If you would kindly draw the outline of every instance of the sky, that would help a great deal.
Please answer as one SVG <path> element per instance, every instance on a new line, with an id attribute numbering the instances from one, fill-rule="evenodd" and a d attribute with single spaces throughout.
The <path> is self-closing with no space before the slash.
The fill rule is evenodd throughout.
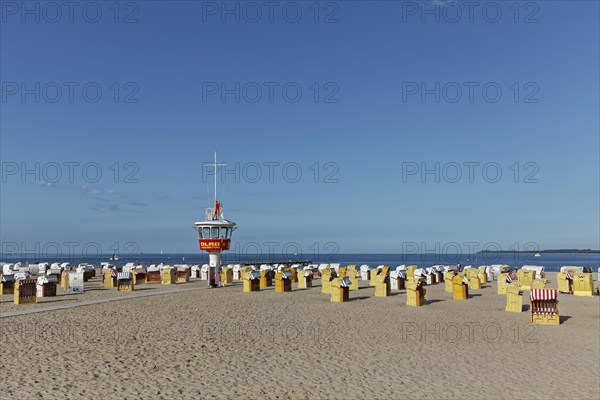
<path id="1" fill-rule="evenodd" d="M 39 252 L 53 246 L 81 251 L 91 246 L 106 252 L 198 252 L 198 241 L 193 226 L 211 205 L 213 171 L 206 166 L 218 151 L 218 161 L 228 165 L 220 170 L 218 192 L 227 218 L 238 223 L 231 248 L 241 251 L 253 246 L 346 253 L 401 253 L 409 249 L 435 253 L 457 243 L 460 252 L 467 249 L 600 248 L 599 3 L 595 1 L 479 2 L 422 1 L 252 2 L 141 1 L 17 2 L 0 1 L 0 154 L 2 165 L 0 231 L 3 252 Z"/>

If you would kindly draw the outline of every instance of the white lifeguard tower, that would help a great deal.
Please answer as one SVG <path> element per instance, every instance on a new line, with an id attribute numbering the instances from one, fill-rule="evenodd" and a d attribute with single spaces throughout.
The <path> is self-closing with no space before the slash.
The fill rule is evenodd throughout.
<path id="1" fill-rule="evenodd" d="M 199 236 L 199 246 L 202 251 L 207 251 L 209 255 L 209 268 L 208 285 L 214 288 L 220 286 L 221 254 L 223 250 L 230 250 L 230 245 L 232 232 L 237 228 L 234 222 L 226 220 L 223 215 L 223 210 L 221 204 L 217 199 L 216 183 L 217 179 L 217 168 L 226 164 L 217 164 L 217 156 L 215 151 L 215 156 L 214 163 L 209 165 L 214 167 L 214 208 L 207 208 L 205 214 L 205 220 L 194 224 Z"/>

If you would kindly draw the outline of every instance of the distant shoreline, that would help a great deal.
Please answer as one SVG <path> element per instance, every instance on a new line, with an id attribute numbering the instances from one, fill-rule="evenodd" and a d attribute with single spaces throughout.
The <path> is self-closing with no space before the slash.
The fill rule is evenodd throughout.
<path id="1" fill-rule="evenodd" d="M 558 254 L 556 253 L 565 254 L 571 254 L 575 253 L 580 254 L 600 254 L 600 250 L 582 249 L 556 249 L 554 250 L 549 250 L 527 251 L 503 250 L 485 250 L 477 252 L 477 254 L 490 253 L 507 253 L 530 254 L 534 254 L 538 253 L 540 254 L 547 253 Z"/>

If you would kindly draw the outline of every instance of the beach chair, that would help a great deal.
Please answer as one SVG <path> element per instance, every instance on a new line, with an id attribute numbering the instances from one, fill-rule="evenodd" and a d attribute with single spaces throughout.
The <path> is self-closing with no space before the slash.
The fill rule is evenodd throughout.
<path id="1" fill-rule="evenodd" d="M 241 274 L 243 283 L 243 292 L 255 292 L 260 291 L 260 285 L 261 273 L 258 271 L 250 271 Z"/>
<path id="2" fill-rule="evenodd" d="M 376 286 L 376 278 L 380 271 L 383 266 L 378 266 L 377 268 L 370 271 L 370 275 L 369 286 Z"/>
<path id="3" fill-rule="evenodd" d="M 417 270 L 418 266 L 414 265 L 411 265 L 406 268 L 406 277 L 405 279 L 407 284 L 409 281 L 413 281 L 415 278 L 415 270 Z"/>
<path id="4" fill-rule="evenodd" d="M 176 279 L 176 269 L 172 267 L 166 267 L 161 269 L 160 273 L 161 279 L 161 284 L 165 285 L 176 284 L 177 280 Z"/>
<path id="5" fill-rule="evenodd" d="M 346 274 L 348 278 L 349 278 L 351 282 L 349 288 L 350 291 L 355 291 L 359 289 L 359 281 L 361 278 L 361 273 L 357 268 L 355 265 L 349 265 L 346 269 Z"/>
<path id="6" fill-rule="evenodd" d="M 572 284 L 573 291 L 574 296 L 593 296 L 593 280 L 592 273 L 577 273 L 579 274 L 574 274 L 573 279 L 573 286 Z"/>
<path id="7" fill-rule="evenodd" d="M 532 323 L 541 324 L 558 325 L 560 324 L 560 320 L 558 308 L 557 294 L 557 290 L 551 289 L 532 289 L 530 293 L 530 315 Z"/>
<path id="8" fill-rule="evenodd" d="M 425 281 L 427 285 L 432 285 L 437 283 L 435 271 L 430 267 L 423 270 L 423 274 L 425 278 Z"/>
<path id="9" fill-rule="evenodd" d="M 67 291 L 70 293 L 84 293 L 84 272 L 69 271 L 68 276 L 68 284 Z"/>
<path id="10" fill-rule="evenodd" d="M 233 280 L 235 281 L 239 281 L 243 280 L 240 272 L 241 268 L 242 268 L 240 264 L 236 264 L 232 266 L 233 276 Z"/>
<path id="11" fill-rule="evenodd" d="M 148 267 L 146 275 L 146 280 L 148 283 L 153 282 L 161 282 L 161 271 L 160 267 L 155 265 L 152 265 Z"/>
<path id="12" fill-rule="evenodd" d="M 134 268 L 135 270 L 135 264 L 131 262 L 127 263 L 122 267 L 122 272 L 128 272 L 130 273 Z"/>
<path id="13" fill-rule="evenodd" d="M 342 278 L 347 276 L 346 273 L 347 267 L 344 267 L 340 266 L 338 270 L 338 277 Z"/>
<path id="14" fill-rule="evenodd" d="M 510 312 L 519 312 L 519 313 L 523 311 L 523 306 L 522 293 L 520 287 L 518 283 L 509 283 L 506 288 L 507 301 L 505 311 Z"/>
<path id="15" fill-rule="evenodd" d="M 453 300 L 464 300 L 468 299 L 468 282 L 470 281 L 466 275 L 461 273 L 454 276 L 452 280 L 453 288 Z"/>
<path id="16" fill-rule="evenodd" d="M 544 278 L 537 279 L 537 278 L 533 280 L 531 285 L 531 289 L 544 289 L 547 282 L 548 281 Z"/>
<path id="17" fill-rule="evenodd" d="M 201 268 L 200 279 L 201 280 L 209 281 L 210 268 L 208 264 L 203 264 Z"/>
<path id="18" fill-rule="evenodd" d="M 14 289 L 15 283 L 14 274 L 3 274 L 0 279 L 1 283 L 0 291 L 0 295 L 13 294 L 14 294 Z"/>
<path id="19" fill-rule="evenodd" d="M 436 281 L 437 283 L 441 283 L 444 282 L 444 268 L 442 265 L 432 266 L 436 272 Z"/>
<path id="20" fill-rule="evenodd" d="M 69 275 L 71 271 L 69 270 L 62 270 L 60 277 L 60 284 L 61 286 L 64 291 L 68 291 L 69 285 Z"/>
<path id="21" fill-rule="evenodd" d="M 558 290 L 559 292 L 564 293 L 571 294 L 572 292 L 572 282 L 574 275 L 574 273 L 570 271 L 566 272 L 558 272 L 556 275 L 557 284 Z"/>
<path id="22" fill-rule="evenodd" d="M 176 282 L 179 283 L 185 283 L 190 281 L 190 270 L 188 267 L 184 266 L 179 266 L 177 267 L 176 268 Z M 233 272 L 231 269 L 231 275 L 233 280 Z"/>
<path id="23" fill-rule="evenodd" d="M 361 280 L 368 281 L 370 281 L 370 272 L 371 270 L 369 266 L 367 265 L 361 265 L 360 270 L 360 276 Z"/>
<path id="24" fill-rule="evenodd" d="M 20 279 L 16 280 L 14 287 L 14 304 L 18 305 L 21 304 L 33 303 L 37 303 L 37 283 L 36 279 L 27 278 L 25 279 Z"/>
<path id="25" fill-rule="evenodd" d="M 53 277 L 47 276 L 41 276 L 37 278 L 37 298 L 51 297 L 55 297 L 57 293 L 56 277 L 52 276 Z"/>
<path id="26" fill-rule="evenodd" d="M 291 279 L 292 277 L 291 272 L 287 271 L 285 272 L 277 272 L 275 275 L 275 293 L 281 293 L 288 292 L 292 291 L 292 284 Z"/>
<path id="27" fill-rule="evenodd" d="M 478 277 L 480 281 L 481 284 L 487 283 L 487 277 L 486 266 L 480 266 L 478 269 Z"/>
<path id="28" fill-rule="evenodd" d="M 201 267 L 198 265 L 193 265 L 190 270 L 190 279 L 200 279 L 201 275 Z"/>
<path id="29" fill-rule="evenodd" d="M 254 271 L 251 266 L 242 266 L 244 267 L 240 267 L 239 271 L 240 279 L 241 280 L 243 281 L 246 277 L 248 275 L 252 272 L 256 272 L 256 275 L 254 276 L 258 276 L 259 284 L 260 287 L 260 275 L 261 277 L 260 271 Z"/>
<path id="30" fill-rule="evenodd" d="M 298 283 L 298 273 L 300 265 L 296 264 L 294 265 L 293 265 L 289 268 L 289 272 L 291 272 L 291 282 L 294 283 Z"/>
<path id="31" fill-rule="evenodd" d="M 406 283 L 406 291 L 407 299 L 406 304 L 410 306 L 417 307 L 422 306 L 426 304 L 426 290 L 424 286 L 419 282 L 413 280 L 413 281 Z"/>
<path id="32" fill-rule="evenodd" d="M 307 288 L 311 288 L 312 286 L 313 272 L 309 269 L 299 269 L 297 273 L 298 283 L 298 288 L 306 289 Z"/>
<path id="33" fill-rule="evenodd" d="M 507 293 L 506 289 L 507 285 L 511 283 L 513 279 L 513 275 L 506 272 L 505 273 L 501 273 L 498 275 L 497 284 L 497 293 L 503 295 Z"/>
<path id="34" fill-rule="evenodd" d="M 233 283 L 233 268 L 227 267 L 222 267 L 220 275 L 220 278 L 221 284 L 225 285 L 229 285 Z"/>
<path id="35" fill-rule="evenodd" d="M 112 269 L 108 269 L 110 270 L 106 270 L 103 274 L 103 287 L 106 288 L 112 288 L 117 286 L 117 274 L 116 270 Z"/>
<path id="36" fill-rule="evenodd" d="M 351 283 L 350 278 L 346 277 L 340 277 L 334 278 L 331 282 L 331 295 L 330 302 L 344 302 L 349 300 L 349 287 Z"/>
<path id="37" fill-rule="evenodd" d="M 521 269 L 517 270 L 517 278 L 521 287 L 522 290 L 530 290 L 531 288 L 532 283 L 535 278 L 536 274 L 535 270 L 524 269 Z"/>
<path id="38" fill-rule="evenodd" d="M 321 293 L 324 294 L 331 294 L 331 281 L 336 277 L 335 272 L 335 271 L 328 268 L 321 270 Z"/>
<path id="39" fill-rule="evenodd" d="M 453 279 L 455 275 L 455 271 L 446 271 L 448 272 L 444 272 L 443 277 L 445 285 L 445 287 L 444 291 L 447 292 L 452 293 L 453 291 Z"/>
<path id="40" fill-rule="evenodd" d="M 396 270 L 390 272 L 390 276 L 391 290 L 404 290 L 405 286 L 404 271 Z"/>
<path id="41" fill-rule="evenodd" d="M 534 279 L 541 279 L 545 277 L 545 273 L 544 272 L 545 268 L 544 266 L 524 265 L 523 265 L 521 269 L 534 271 L 535 273 Z"/>
<path id="42" fill-rule="evenodd" d="M 121 273 L 117 273 L 117 291 L 134 291 L 133 273 L 129 272 L 119 272 Z"/>
<path id="43" fill-rule="evenodd" d="M 381 268 L 378 268 L 377 274 L 375 276 L 375 297 L 385 297 L 390 296 L 391 290 L 391 285 L 389 275 L 389 269 L 386 265 Z"/>
<path id="44" fill-rule="evenodd" d="M 261 269 L 260 272 L 260 288 L 264 288 L 268 287 L 273 286 L 273 283 L 274 271 L 269 269 L 270 270 Z"/>
<path id="45" fill-rule="evenodd" d="M 132 271 L 133 283 L 135 285 L 139 285 L 146 284 L 147 282 L 147 273 L 145 268 L 141 267 L 137 267 Z"/>
<path id="46" fill-rule="evenodd" d="M 468 268 L 464 270 L 464 274 L 467 278 L 468 280 L 469 290 L 477 290 L 481 289 L 480 273 L 478 269 L 474 268 Z"/>
<path id="47" fill-rule="evenodd" d="M 52 267 L 46 271 L 46 275 L 49 276 L 51 275 L 55 277 L 57 284 L 60 284 L 61 278 L 61 273 L 62 271 L 59 266 L 57 269 L 56 267 Z"/>

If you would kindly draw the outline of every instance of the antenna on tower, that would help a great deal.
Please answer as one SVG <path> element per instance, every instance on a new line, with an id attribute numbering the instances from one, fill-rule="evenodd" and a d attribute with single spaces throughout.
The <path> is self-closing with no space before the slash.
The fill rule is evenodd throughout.
<path id="1" fill-rule="evenodd" d="M 218 218 L 217 211 L 221 208 L 217 206 L 217 177 L 218 167 L 223 167 L 227 165 L 223 163 L 217 163 L 217 153 L 215 150 L 214 155 L 214 163 L 208 165 L 213 167 L 214 169 L 214 202 L 213 219 L 214 219 Z"/>

